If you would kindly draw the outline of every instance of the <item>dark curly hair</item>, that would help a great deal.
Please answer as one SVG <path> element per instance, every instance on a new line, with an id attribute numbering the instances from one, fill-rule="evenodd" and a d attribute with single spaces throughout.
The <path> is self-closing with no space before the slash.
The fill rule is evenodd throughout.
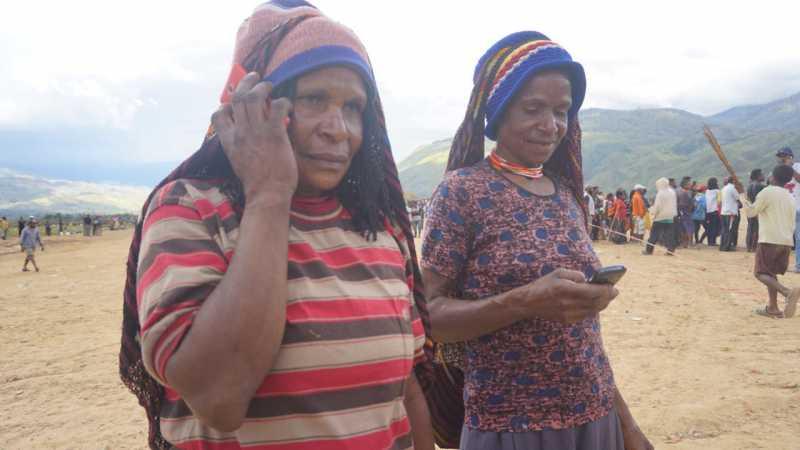
<path id="1" fill-rule="evenodd" d="M 772 172 L 772 176 L 774 180 L 778 186 L 782 186 L 790 182 L 794 175 L 794 171 L 792 167 L 787 165 L 779 165 L 774 168 Z"/>

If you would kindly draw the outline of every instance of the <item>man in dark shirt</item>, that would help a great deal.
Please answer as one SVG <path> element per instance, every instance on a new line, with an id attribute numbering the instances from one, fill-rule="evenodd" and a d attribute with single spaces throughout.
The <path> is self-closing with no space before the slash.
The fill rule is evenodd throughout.
<path id="1" fill-rule="evenodd" d="M 690 189 L 692 181 L 690 177 L 683 177 L 680 184 L 680 188 L 676 190 L 678 216 L 676 222 L 676 228 L 678 238 L 678 242 L 683 248 L 687 248 L 692 239 L 694 228 L 694 223 L 692 219 L 692 215 L 694 203 Z"/>
<path id="2" fill-rule="evenodd" d="M 755 200 L 758 193 L 766 187 L 763 173 L 761 169 L 754 169 L 750 175 L 750 184 L 747 190 L 747 196 L 750 203 L 755 203 Z M 758 241 L 758 228 L 759 230 L 758 216 L 752 218 L 748 218 L 746 244 L 748 252 L 755 252 Z"/>
<path id="3" fill-rule="evenodd" d="M 87 214 L 83 219 L 83 235 L 87 237 L 92 235 L 92 218 Z"/>

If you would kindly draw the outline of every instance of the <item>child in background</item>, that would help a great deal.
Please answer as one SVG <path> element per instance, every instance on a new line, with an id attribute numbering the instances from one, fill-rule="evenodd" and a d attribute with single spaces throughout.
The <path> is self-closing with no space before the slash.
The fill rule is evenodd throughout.
<path id="1" fill-rule="evenodd" d="M 705 195 L 706 189 L 705 185 L 699 185 L 696 190 L 696 194 L 694 198 L 694 209 L 692 215 L 692 219 L 694 223 L 694 241 L 695 245 L 699 245 L 707 238 L 706 219 L 706 197 Z M 703 232 L 700 237 L 699 233 L 702 226 Z"/>

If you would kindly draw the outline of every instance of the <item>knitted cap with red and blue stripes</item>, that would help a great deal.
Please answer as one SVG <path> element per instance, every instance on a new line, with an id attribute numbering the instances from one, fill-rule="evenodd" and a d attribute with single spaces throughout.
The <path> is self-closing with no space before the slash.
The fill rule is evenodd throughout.
<path id="1" fill-rule="evenodd" d="M 583 181 L 581 143 L 581 135 L 578 112 L 584 100 L 586 88 L 586 77 L 582 66 L 573 60 L 569 53 L 542 33 L 531 31 L 522 31 L 507 36 L 496 43 L 480 58 L 473 75 L 473 87 L 465 116 L 452 142 L 446 170 L 451 171 L 474 165 L 484 158 L 485 146 L 485 136 L 496 142 L 498 130 L 504 111 L 518 92 L 529 79 L 546 70 L 560 70 L 570 78 L 572 92 L 572 105 L 568 113 L 568 124 L 566 134 L 550 158 L 544 165 L 544 172 L 561 177 L 583 208 Z"/>
<path id="2" fill-rule="evenodd" d="M 370 88 L 375 84 L 374 77 L 365 48 L 359 39 L 350 29 L 326 16 L 310 3 L 302 0 L 272 0 L 258 6 L 239 28 L 237 35 L 232 68 L 221 97 L 222 104 L 229 102 L 232 93 L 239 81 L 246 73 L 242 62 L 261 44 L 261 40 L 281 25 L 297 20 L 296 25 L 292 27 L 273 50 L 262 73 L 263 79 L 277 86 L 284 82 L 323 67 L 338 66 L 348 67 L 356 71 Z"/>
<path id="3" fill-rule="evenodd" d="M 475 69 L 474 84 L 482 83 L 477 100 L 484 103 L 486 119 L 485 136 L 496 141 L 497 130 L 504 111 L 518 91 L 530 78 L 543 71 L 556 69 L 564 71 L 570 78 L 572 90 L 572 106 L 569 112 L 570 119 L 575 117 L 584 100 L 586 88 L 586 80 L 583 67 L 572 59 L 571 55 L 562 47 L 541 33 L 530 31 L 522 31 L 507 36 L 496 43 L 481 57 Z"/>

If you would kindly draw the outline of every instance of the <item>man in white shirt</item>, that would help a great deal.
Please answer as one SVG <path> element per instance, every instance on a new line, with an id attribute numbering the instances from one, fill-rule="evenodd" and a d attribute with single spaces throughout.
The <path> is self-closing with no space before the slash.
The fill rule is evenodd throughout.
<path id="1" fill-rule="evenodd" d="M 590 217 L 594 216 L 596 212 L 595 210 L 594 189 L 592 186 L 588 186 L 585 188 L 584 199 L 587 203 L 587 206 Z"/>
<path id="2" fill-rule="evenodd" d="M 795 200 L 796 215 L 795 220 L 795 243 L 800 242 L 800 163 L 794 162 L 793 151 L 788 147 L 784 147 L 777 151 L 776 156 L 780 164 L 791 166 L 795 172 L 792 180 L 784 186 L 793 196 Z M 800 273 L 800 253 L 795 248 L 795 261 L 794 268 L 789 270 L 796 273 Z"/>
<path id="3" fill-rule="evenodd" d="M 721 192 L 721 219 L 722 227 L 721 234 L 720 251 L 736 251 L 736 243 L 734 239 L 735 231 L 734 227 L 738 225 L 738 199 L 739 195 L 731 177 L 725 179 L 725 185 Z"/>
<path id="4" fill-rule="evenodd" d="M 595 189 L 591 186 L 586 186 L 584 196 L 584 201 L 586 202 L 589 215 L 589 223 L 591 228 L 590 232 L 590 236 L 593 241 L 597 241 L 597 229 L 594 227 L 595 223 L 596 208 L 595 201 Z"/>

